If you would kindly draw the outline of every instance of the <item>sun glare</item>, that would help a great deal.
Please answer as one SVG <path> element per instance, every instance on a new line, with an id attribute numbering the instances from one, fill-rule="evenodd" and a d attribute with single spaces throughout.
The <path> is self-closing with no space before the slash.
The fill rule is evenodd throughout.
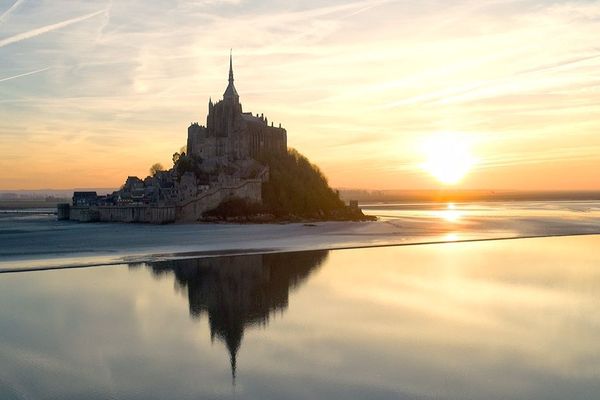
<path id="1" fill-rule="evenodd" d="M 475 163 L 475 161 L 471 153 L 469 140 L 463 135 L 455 133 L 440 133 L 429 138 L 423 142 L 422 148 L 425 158 L 422 168 L 440 182 L 447 185 L 455 184 L 462 180 L 470 171 Z"/>
<path id="2" fill-rule="evenodd" d="M 456 209 L 456 207 L 453 203 L 449 203 L 446 208 L 447 209 L 442 210 L 441 215 L 442 213 L 442 218 L 448 222 L 458 222 L 462 216 L 462 212 L 460 210 Z"/>

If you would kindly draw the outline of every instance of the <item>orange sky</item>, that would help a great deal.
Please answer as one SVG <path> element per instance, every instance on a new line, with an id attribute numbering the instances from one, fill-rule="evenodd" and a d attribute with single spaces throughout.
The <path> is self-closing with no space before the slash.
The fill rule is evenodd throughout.
<path id="1" fill-rule="evenodd" d="M 209 95 L 219 100 L 227 84 L 228 50 L 233 46 L 236 84 L 245 111 L 259 112 L 287 128 L 289 145 L 298 149 L 323 169 L 333 186 L 349 188 L 400 189 L 439 188 L 442 184 L 423 167 L 430 151 L 422 146 L 443 135 L 449 135 L 473 157 L 472 169 L 452 187 L 470 189 L 600 189 L 600 1 L 535 2 L 510 0 L 437 2 L 359 1 L 353 3 L 308 1 L 300 5 L 243 1 L 179 1 L 176 6 L 143 2 L 81 1 L 60 9 L 49 3 L 0 0 L 0 189 L 118 187 L 128 175 L 144 176 L 155 161 L 170 167 L 171 154 L 185 144 L 188 123 L 205 121 Z M 451 157 L 441 163 L 453 169 L 457 161 Z"/>

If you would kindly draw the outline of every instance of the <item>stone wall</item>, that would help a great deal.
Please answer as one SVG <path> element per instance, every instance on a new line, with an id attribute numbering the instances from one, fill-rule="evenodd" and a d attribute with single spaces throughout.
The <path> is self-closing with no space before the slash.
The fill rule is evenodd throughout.
<path id="1" fill-rule="evenodd" d="M 96 207 L 88 206 L 71 206 L 70 211 L 69 219 L 72 220 L 82 222 L 94 222 L 99 221 L 99 214 Z"/>
<path id="2" fill-rule="evenodd" d="M 208 132 L 206 127 L 198 125 L 198 123 L 192 123 L 188 129 L 187 148 L 187 154 L 192 155 L 200 156 L 205 159 L 214 153 L 214 140 L 211 147 L 207 142 Z"/>
<path id="3" fill-rule="evenodd" d="M 57 206 L 57 219 L 60 220 L 69 220 L 70 218 L 70 211 L 71 207 L 69 203 L 59 203 Z"/>
<path id="4" fill-rule="evenodd" d="M 237 185 L 221 186 L 217 188 L 212 188 L 199 194 L 196 198 L 189 200 L 178 207 L 176 220 L 180 221 L 185 221 L 190 222 L 199 220 L 204 212 L 215 208 L 224 200 L 235 197 L 241 198 L 256 202 L 262 202 L 262 179 L 254 179 L 252 180 L 247 180 Z"/>
<path id="5" fill-rule="evenodd" d="M 176 218 L 176 206 L 102 206 L 98 207 L 99 217 L 99 221 L 104 222 L 133 222 L 159 224 L 174 222 Z"/>
<path id="6" fill-rule="evenodd" d="M 285 129 L 266 125 L 265 123 L 260 122 L 256 122 L 257 118 L 252 117 L 252 120 L 245 116 L 248 120 L 246 130 L 245 137 L 248 142 L 249 156 L 255 159 L 259 158 L 262 154 L 285 154 L 287 150 L 287 133 Z"/>
<path id="7" fill-rule="evenodd" d="M 176 215 L 176 207 L 172 206 L 165 206 L 163 207 L 157 206 L 137 205 L 135 206 L 113 206 L 71 207 L 70 212 L 70 220 L 82 222 L 131 222 L 161 224 L 174 222 Z"/>

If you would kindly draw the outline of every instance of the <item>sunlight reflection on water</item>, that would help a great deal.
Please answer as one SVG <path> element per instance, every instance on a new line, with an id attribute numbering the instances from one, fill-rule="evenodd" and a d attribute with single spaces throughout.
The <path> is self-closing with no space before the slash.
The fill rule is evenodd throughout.
<path id="1" fill-rule="evenodd" d="M 448 242 L 458 241 L 459 239 L 459 235 L 455 233 L 449 233 L 444 236 L 444 241 L 450 241 Z"/>
<path id="2" fill-rule="evenodd" d="M 596 250 L 600 244 L 600 235 L 467 243 L 193 259 L 103 268 L 0 274 L 0 398 L 18 398 L 25 388 L 30 398 L 194 398 L 203 397 L 269 399 L 292 398 L 435 399 L 593 399 L 600 389 L 600 257 Z"/>
<path id="3" fill-rule="evenodd" d="M 454 203 L 448 203 L 448 204 L 445 210 L 437 211 L 433 211 L 434 215 L 438 215 L 439 216 L 443 219 L 448 222 L 458 222 L 461 218 L 463 216 L 464 212 L 457 209 Z"/>

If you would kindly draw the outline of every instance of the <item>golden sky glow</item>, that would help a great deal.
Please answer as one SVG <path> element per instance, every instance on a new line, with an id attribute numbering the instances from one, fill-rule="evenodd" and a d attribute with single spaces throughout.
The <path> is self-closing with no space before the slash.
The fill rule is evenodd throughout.
<path id="1" fill-rule="evenodd" d="M 141 1 L 71 1 L 58 8 L 56 1 L 0 0 L 0 189 L 96 187 L 118 187 L 127 175 L 144 176 L 155 161 L 170 166 L 171 154 L 185 144 L 189 122 L 205 122 L 208 98 L 220 99 L 227 83 L 228 49 L 233 46 L 236 84 L 245 111 L 259 112 L 287 128 L 289 143 L 322 167 L 333 186 L 381 189 L 433 189 L 452 182 L 456 188 L 501 189 L 600 189 L 600 1 L 406 1 L 306 2 L 199 1 L 183 0 L 166 4 Z M 448 134 L 460 139 L 444 154 Z M 442 139 L 423 151 L 423 143 L 441 135 Z M 432 162 L 434 152 L 440 165 Z"/>

